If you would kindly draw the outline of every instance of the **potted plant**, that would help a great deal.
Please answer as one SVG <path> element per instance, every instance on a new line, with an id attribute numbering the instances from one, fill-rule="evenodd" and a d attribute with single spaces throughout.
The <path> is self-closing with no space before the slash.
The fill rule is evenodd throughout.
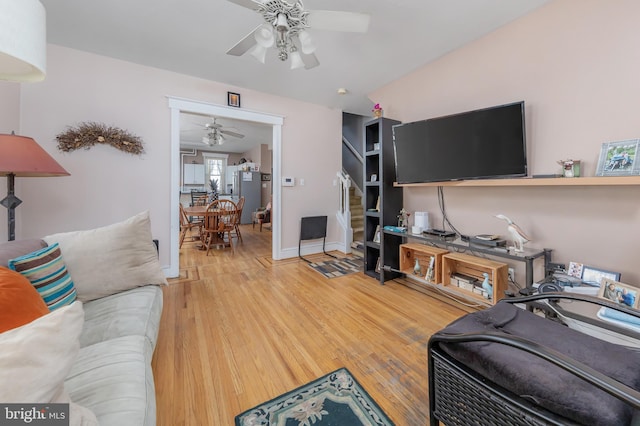
<path id="1" fill-rule="evenodd" d="M 209 184 L 211 191 L 210 197 L 210 202 L 211 202 L 218 199 L 219 195 L 218 190 L 218 180 L 213 178 L 211 179 L 210 180 Z"/>

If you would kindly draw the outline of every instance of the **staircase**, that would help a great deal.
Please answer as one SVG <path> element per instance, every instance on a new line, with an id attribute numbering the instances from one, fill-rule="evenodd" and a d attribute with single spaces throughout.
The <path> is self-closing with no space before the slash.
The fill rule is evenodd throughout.
<path id="1" fill-rule="evenodd" d="M 351 227 L 353 230 L 353 241 L 351 245 L 352 253 L 363 257 L 364 235 L 364 210 L 362 204 L 362 197 L 358 195 L 355 195 L 355 187 L 351 186 L 349 189 L 349 203 L 351 215 Z"/>

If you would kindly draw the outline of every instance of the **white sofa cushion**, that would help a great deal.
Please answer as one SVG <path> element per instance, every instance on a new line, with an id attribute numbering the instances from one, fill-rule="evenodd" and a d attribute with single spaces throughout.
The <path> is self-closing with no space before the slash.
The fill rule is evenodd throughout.
<path id="1" fill-rule="evenodd" d="M 65 306 L 20 327 L 12 329 L 0 334 L 0 400 L 4 403 L 70 403 L 69 396 L 64 390 L 64 380 L 76 359 L 79 349 L 79 336 L 83 326 L 84 313 L 80 301 Z M 83 407 L 71 403 L 70 412 L 70 425 L 98 425 L 97 420 L 91 411 Z"/>
<path id="2" fill-rule="evenodd" d="M 65 381 L 65 385 L 72 399 L 79 404 L 90 408 L 95 414 L 101 426 L 121 426 L 128 425 L 155 426 L 156 414 L 155 391 L 150 359 L 145 349 L 148 340 L 143 336 L 125 336 L 94 344 L 80 349 L 78 357 Z"/>
<path id="3" fill-rule="evenodd" d="M 137 335 L 146 337 L 148 344 L 146 350 L 150 359 L 156 344 L 163 304 L 162 290 L 157 286 L 145 286 L 84 303 L 85 319 L 85 326 L 80 337 L 80 346 L 85 347 L 103 341 L 124 336 Z"/>
<path id="4" fill-rule="evenodd" d="M 96 229 L 54 234 L 43 238 L 49 245 L 59 243 L 66 265 L 76 287 L 78 299 L 82 301 L 89 301 L 129 289 L 150 284 L 166 285 L 167 281 L 158 260 L 157 250 L 152 240 L 149 213 L 145 211 L 121 222 Z"/>

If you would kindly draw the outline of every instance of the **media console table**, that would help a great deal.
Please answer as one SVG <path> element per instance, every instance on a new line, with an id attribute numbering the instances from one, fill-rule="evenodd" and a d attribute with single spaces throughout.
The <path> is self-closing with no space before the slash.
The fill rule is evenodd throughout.
<path id="1" fill-rule="evenodd" d="M 480 273 L 487 272 L 495 283 L 496 293 L 505 291 L 509 285 L 506 279 L 506 266 L 486 258 L 504 259 L 525 263 L 525 287 L 532 287 L 534 280 L 534 262 L 537 258 L 543 261 L 545 272 L 551 259 L 551 249 L 531 249 L 527 248 L 521 253 L 501 248 L 496 248 L 465 242 L 458 238 L 454 240 L 448 240 L 441 237 L 422 234 L 418 235 L 405 232 L 398 232 L 387 230 L 383 230 L 385 242 L 382 247 L 396 247 L 400 244 L 387 244 L 390 239 L 399 239 L 395 242 L 405 242 L 409 240 L 420 242 L 422 244 L 402 244 L 401 250 L 413 252 L 414 257 L 424 254 L 426 256 L 434 255 L 432 248 L 447 249 L 452 256 L 443 255 L 443 263 L 437 267 L 442 269 L 433 276 L 441 278 L 439 282 L 430 282 L 415 276 L 403 264 L 403 252 L 399 257 L 398 264 L 389 264 L 385 262 L 385 266 L 397 271 L 402 271 L 406 276 L 428 285 L 440 287 L 450 287 L 448 291 L 452 290 L 449 277 L 445 275 L 456 270 L 464 270 L 468 267 Z M 470 291 L 456 288 L 455 293 L 466 297 L 470 296 L 474 301 L 482 301 L 482 297 Z M 493 299 L 483 301 L 487 304 L 492 305 L 504 296 L 501 294 L 494 294 Z M 384 256 L 385 259 L 395 259 L 391 256 Z M 381 275 L 385 275 L 384 271 Z"/>

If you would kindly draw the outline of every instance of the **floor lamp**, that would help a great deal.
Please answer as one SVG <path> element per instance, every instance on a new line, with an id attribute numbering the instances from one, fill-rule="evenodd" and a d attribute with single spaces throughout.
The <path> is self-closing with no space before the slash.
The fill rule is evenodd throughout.
<path id="1" fill-rule="evenodd" d="M 37 0 L 17 0 L 15 1 L 0 1 L 0 80 L 19 82 L 31 82 L 40 81 L 45 78 L 46 62 L 46 12 L 42 4 Z M 16 176 L 35 177 L 60 176 L 69 175 L 54 159 L 31 138 L 5 134 L 0 134 L 0 176 L 6 176 L 8 192 L 6 197 L 0 203 L 8 209 L 8 237 L 10 241 L 15 239 L 15 208 L 22 202 L 14 195 L 14 181 Z"/>
<path id="2" fill-rule="evenodd" d="M 0 203 L 8 209 L 8 241 L 15 240 L 15 209 L 22 201 L 15 196 L 14 185 L 15 177 L 38 177 L 69 176 L 68 172 L 59 164 L 41 147 L 32 138 L 21 136 L 5 134 L 0 134 L 0 176 L 7 176 L 7 196 Z"/>

